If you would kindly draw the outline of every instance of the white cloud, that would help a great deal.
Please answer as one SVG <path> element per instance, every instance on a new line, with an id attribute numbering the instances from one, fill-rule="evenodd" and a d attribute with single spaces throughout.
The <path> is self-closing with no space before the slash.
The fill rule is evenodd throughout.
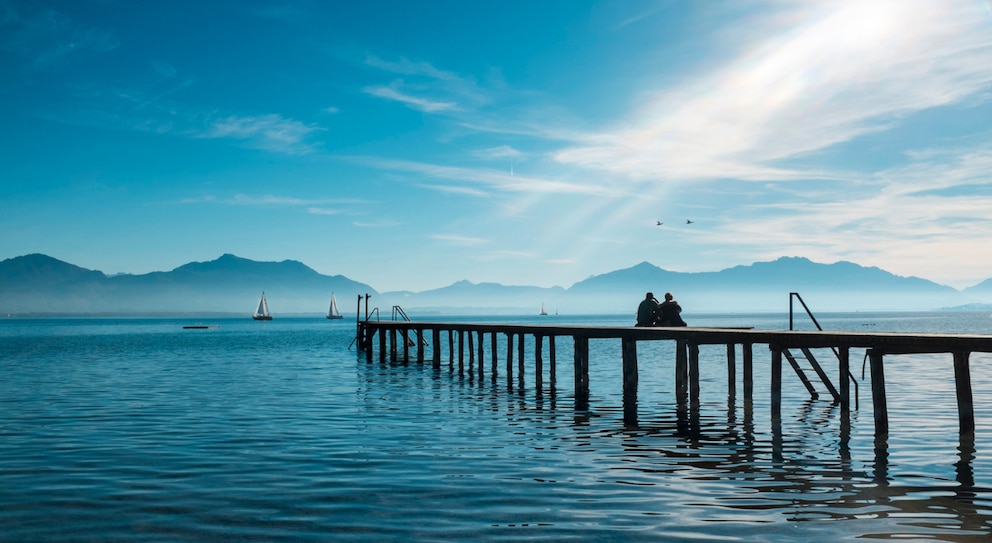
<path id="1" fill-rule="evenodd" d="M 659 91 L 615 128 L 586 134 L 554 155 L 561 163 L 607 171 L 635 178 L 731 178 L 757 180 L 821 177 L 825 173 L 777 166 L 778 161 L 799 157 L 874 132 L 888 130 L 905 115 L 974 98 L 992 86 L 992 33 L 987 16 L 977 6 L 941 0 L 878 0 L 871 2 L 853 0 L 788 4 L 788 17 L 772 11 L 762 22 L 752 21 L 753 36 L 762 36 L 762 41 L 741 46 L 742 53 L 712 72 L 688 79 L 680 86 Z"/>
<path id="2" fill-rule="evenodd" d="M 362 89 L 368 94 L 385 99 L 399 102 L 418 110 L 430 113 L 457 109 L 457 104 L 453 102 L 434 101 L 429 99 L 417 97 L 399 90 L 404 84 L 400 81 L 395 81 L 388 86 L 372 86 Z"/>
<path id="3" fill-rule="evenodd" d="M 304 154 L 313 151 L 313 146 L 308 141 L 309 136 L 322 129 L 314 125 L 310 125 L 275 114 L 258 116 L 230 116 L 211 122 L 207 128 L 196 136 L 204 138 L 227 138 L 244 141 L 249 147 L 272 151 L 293 154 Z"/>
<path id="4" fill-rule="evenodd" d="M 450 243 L 459 246 L 464 246 L 468 247 L 473 246 L 479 246 L 488 243 L 488 240 L 481 238 L 449 234 L 437 234 L 429 236 L 433 239 Z"/>

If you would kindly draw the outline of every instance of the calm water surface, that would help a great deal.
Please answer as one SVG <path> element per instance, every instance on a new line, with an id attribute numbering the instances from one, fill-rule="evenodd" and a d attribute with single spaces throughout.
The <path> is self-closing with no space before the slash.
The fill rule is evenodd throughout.
<path id="1" fill-rule="evenodd" d="M 974 439 L 960 440 L 950 355 L 886 357 L 890 433 L 886 442 L 874 440 L 869 380 L 862 380 L 862 352 L 851 350 L 852 371 L 860 379 L 859 404 L 846 428 L 825 393 L 814 401 L 786 364 L 781 431 L 769 421 L 768 351 L 755 346 L 755 388 L 752 401 L 744 399 L 738 374 L 736 395 L 728 394 L 725 347 L 701 347 L 701 407 L 687 419 L 677 415 L 674 387 L 674 344 L 640 342 L 639 425 L 624 428 L 619 341 L 591 341 L 589 410 L 574 409 L 571 340 L 557 338 L 557 379 L 536 391 L 532 377 L 505 379 L 505 336 L 498 341 L 499 375 L 493 380 L 487 363 L 484 377 L 446 362 L 436 371 L 430 364 L 369 362 L 349 347 L 355 331 L 354 321 L 279 317 L 269 323 L 237 319 L 7 319 L 0 321 L 0 541 L 790 541 L 847 541 L 859 539 L 986 542 L 992 538 L 992 358 L 973 353 L 971 363 L 977 430 Z M 989 313 L 818 314 L 825 330 L 992 333 Z M 689 315 L 690 324 L 787 329 L 787 315 Z M 458 318 L 458 320 L 613 325 L 631 325 L 631 317 Z M 188 331 L 182 326 L 201 322 L 215 328 Z M 837 366 L 825 355 L 820 360 L 833 376 Z M 528 345 L 528 371 L 533 372 L 532 347 Z"/>

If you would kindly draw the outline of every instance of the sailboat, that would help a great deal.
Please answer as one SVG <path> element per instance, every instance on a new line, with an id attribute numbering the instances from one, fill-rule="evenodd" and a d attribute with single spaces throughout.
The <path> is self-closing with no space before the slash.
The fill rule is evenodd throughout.
<path id="1" fill-rule="evenodd" d="M 548 315 L 548 314 L 545 309 L 544 303 L 542 301 L 541 308 L 539 315 L 545 316 Z"/>
<path id="2" fill-rule="evenodd" d="M 255 312 L 252 317 L 255 320 L 272 320 L 272 316 L 270 315 L 268 307 L 266 298 L 264 292 L 263 292 L 257 306 Z"/>
<path id="3" fill-rule="evenodd" d="M 326 317 L 328 319 L 342 319 L 343 316 L 338 309 L 336 299 L 333 292 L 332 293 L 330 304 Z"/>

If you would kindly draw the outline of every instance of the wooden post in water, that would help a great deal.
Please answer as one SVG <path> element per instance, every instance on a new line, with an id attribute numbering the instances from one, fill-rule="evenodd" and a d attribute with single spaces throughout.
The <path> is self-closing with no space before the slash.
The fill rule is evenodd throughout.
<path id="1" fill-rule="evenodd" d="M 539 334 L 535 334 L 535 389 L 539 395 L 543 385 L 543 336 Z"/>
<path id="2" fill-rule="evenodd" d="M 742 374 L 745 401 L 748 402 L 752 401 L 753 397 L 753 345 L 750 343 L 744 343 L 742 346 L 742 353 L 743 365 Z"/>
<path id="3" fill-rule="evenodd" d="M 455 353 L 454 344 L 454 330 L 449 328 L 447 331 L 448 333 L 448 340 L 449 350 L 448 348 L 449 356 L 449 370 L 453 369 L 454 357 Z"/>
<path id="4" fill-rule="evenodd" d="M 576 409 L 581 410 L 588 410 L 589 402 L 589 338 L 585 336 L 573 336 L 574 342 L 574 363 L 575 397 Z"/>
<path id="5" fill-rule="evenodd" d="M 973 433 L 975 429 L 974 408 L 971 384 L 969 359 L 970 353 L 962 351 L 954 351 L 953 355 L 955 375 L 956 392 L 959 414 L 959 426 L 961 434 L 968 434 Z"/>
<path id="6" fill-rule="evenodd" d="M 687 387 L 688 370 L 687 345 L 685 340 L 676 340 L 675 384 L 677 405 L 683 406 L 687 403 L 688 385 Z"/>
<path id="7" fill-rule="evenodd" d="M 688 366 L 689 396 L 690 404 L 693 409 L 698 409 L 699 405 L 700 387 L 699 352 L 699 346 L 695 343 L 688 343 Z"/>
<path id="8" fill-rule="evenodd" d="M 472 331 L 467 331 L 468 348 L 469 358 L 469 367 L 470 373 L 474 368 L 475 356 L 474 341 L 474 337 Z"/>
<path id="9" fill-rule="evenodd" d="M 871 374 L 871 384 L 874 414 L 875 430 L 875 435 L 877 439 L 888 435 L 888 427 L 887 404 L 883 365 L 883 352 L 874 348 L 868 350 L 869 362 Z"/>
<path id="10" fill-rule="evenodd" d="M 782 381 L 782 360 L 783 356 L 782 349 L 776 345 L 770 345 L 771 353 L 771 414 L 773 425 L 780 425 L 781 417 Z"/>
<path id="11" fill-rule="evenodd" d="M 417 362 L 421 364 L 424 360 L 424 330 L 421 328 L 417 328 L 415 333 L 417 344 Z"/>
<path id="12" fill-rule="evenodd" d="M 728 396 L 732 397 L 736 396 L 736 359 L 735 344 L 731 343 L 726 344 L 727 350 L 727 362 L 728 384 Z"/>
<path id="13" fill-rule="evenodd" d="M 387 334 L 385 330 L 379 329 L 379 353 L 380 363 L 385 362 L 386 358 L 387 349 L 386 348 L 386 336 Z"/>
<path id="14" fill-rule="evenodd" d="M 477 337 L 478 343 L 478 374 L 480 381 L 484 376 L 484 369 L 485 365 L 484 360 L 484 332 L 480 330 Z"/>
<path id="15" fill-rule="evenodd" d="M 848 423 L 850 416 L 850 391 L 849 368 L 849 361 L 850 347 L 840 347 L 838 351 L 839 365 L 839 391 L 840 399 L 842 424 Z"/>
<path id="16" fill-rule="evenodd" d="M 523 380 L 525 373 L 525 341 L 526 335 L 520 332 L 518 342 L 518 378 L 521 382 L 521 386 L 523 384 Z"/>
<path id="17" fill-rule="evenodd" d="M 513 334 L 509 332 L 507 334 L 507 359 L 506 363 L 507 381 L 507 386 L 508 390 L 512 389 L 513 361 Z"/>
<path id="18" fill-rule="evenodd" d="M 459 329 L 458 334 L 458 370 L 460 375 L 464 370 L 464 331 Z"/>
<path id="19" fill-rule="evenodd" d="M 549 337 L 549 366 L 550 378 L 551 386 L 554 387 L 556 380 L 556 357 L 555 336 L 553 335 Z"/>
<path id="20" fill-rule="evenodd" d="M 497 332 L 491 332 L 491 342 L 490 340 L 491 348 L 491 377 L 494 383 L 497 378 L 498 372 L 497 337 Z"/>
<path id="21" fill-rule="evenodd" d="M 389 333 L 390 349 L 390 361 L 395 362 L 398 356 L 397 345 L 397 332 L 395 328 L 391 329 Z"/>
<path id="22" fill-rule="evenodd" d="M 622 344 L 623 389 L 623 399 L 624 421 L 625 425 L 634 427 L 637 423 L 637 403 L 638 371 L 636 345 L 636 340 L 631 337 L 622 337 Z"/>
<path id="23" fill-rule="evenodd" d="M 440 328 L 436 327 L 432 329 L 433 361 L 433 365 L 435 369 L 440 369 L 441 353 Z"/>

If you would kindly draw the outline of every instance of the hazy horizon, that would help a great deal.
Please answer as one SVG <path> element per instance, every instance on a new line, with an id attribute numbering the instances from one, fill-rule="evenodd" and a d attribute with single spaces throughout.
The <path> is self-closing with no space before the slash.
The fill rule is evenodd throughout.
<path id="1" fill-rule="evenodd" d="M 40 252 L 104 274 L 144 274 L 230 253 L 258 261 L 297 260 L 324 274 L 359 278 L 383 291 L 438 289 L 460 280 L 559 287 L 645 261 L 671 271 L 696 273 L 797 254 L 818 262 L 848 261 L 961 289 L 991 278 L 992 197 L 992 4 L 987 0 L 773 0 L 658 3 L 646 0 L 554 0 L 545 3 L 269 2 L 258 0 L 204 4 L 187 0 L 126 3 L 0 0 L 0 65 L 4 182 L 0 188 L 0 258 Z"/>

